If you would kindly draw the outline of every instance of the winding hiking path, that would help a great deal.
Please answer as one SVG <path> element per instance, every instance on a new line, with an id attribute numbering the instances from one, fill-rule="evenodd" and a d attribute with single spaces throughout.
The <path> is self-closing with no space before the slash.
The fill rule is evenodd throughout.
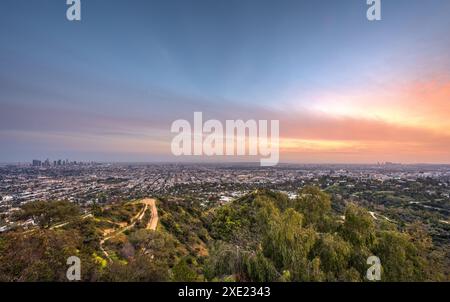
<path id="1" fill-rule="evenodd" d="M 104 238 L 100 242 L 100 248 L 107 258 L 111 261 L 112 260 L 107 252 L 103 247 L 103 245 L 105 242 L 134 227 L 137 222 L 143 219 L 145 213 L 150 206 L 151 210 L 151 217 L 146 227 L 149 230 L 156 231 L 157 225 L 159 219 L 156 204 L 156 200 L 152 198 L 146 198 L 136 202 L 144 205 L 143 209 L 133 218 L 131 223 L 115 232 L 111 235 Z"/>

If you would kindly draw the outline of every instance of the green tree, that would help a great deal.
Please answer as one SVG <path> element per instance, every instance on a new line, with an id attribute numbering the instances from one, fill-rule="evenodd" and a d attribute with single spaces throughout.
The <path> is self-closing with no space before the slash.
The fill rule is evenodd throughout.
<path id="1" fill-rule="evenodd" d="M 416 252 L 417 252 L 408 235 L 406 234 L 395 231 L 381 231 L 378 240 L 374 250 L 375 255 L 380 258 L 383 271 L 382 277 L 384 281 L 419 281 L 424 280 L 416 270 L 415 265 L 419 265 L 419 269 L 423 267 L 423 264 L 420 259 L 415 256 Z"/>
<path id="2" fill-rule="evenodd" d="M 316 240 L 316 232 L 310 228 L 302 228 L 302 224 L 303 216 L 291 208 L 283 213 L 279 219 L 271 222 L 271 226 L 268 231 L 263 241 L 263 250 L 265 255 L 274 262 L 276 268 L 280 271 L 289 270 L 293 281 L 306 281 L 310 280 L 310 275 L 307 257 Z"/>
<path id="3" fill-rule="evenodd" d="M 78 232 L 62 230 L 38 230 L 29 234 L 11 232 L 0 236 L 0 281 L 6 282 L 17 281 L 35 282 L 67 281 L 66 274 L 68 267 L 66 262 L 69 257 L 74 256 L 80 257 L 83 264 L 82 271 L 82 280 L 89 281 L 95 279 L 95 266 L 89 254 L 84 252 L 82 238 Z"/>
<path id="4" fill-rule="evenodd" d="M 370 248 L 373 244 L 375 239 L 375 229 L 374 220 L 368 212 L 364 209 L 352 203 L 347 205 L 345 212 L 345 221 L 342 227 L 341 231 L 343 238 L 347 240 L 356 246 L 361 247 L 366 247 Z"/>
<path id="5" fill-rule="evenodd" d="M 127 263 L 120 262 L 116 261 L 108 266 L 104 271 L 101 277 L 101 281 L 114 282 L 160 282 L 169 280 L 169 276 L 167 263 L 151 257 L 152 256 L 139 253 Z"/>
<path id="6" fill-rule="evenodd" d="M 21 209 L 16 215 L 16 218 L 23 220 L 28 219 L 32 219 L 40 226 L 44 228 L 48 228 L 54 224 L 57 223 L 76 218 L 80 215 L 80 211 L 79 207 L 75 204 L 68 201 L 38 201 L 25 204 Z"/>
<path id="7" fill-rule="evenodd" d="M 197 273 L 192 269 L 189 266 L 185 258 L 182 258 L 172 269 L 172 280 L 178 282 L 190 282 L 197 281 L 198 279 Z"/>
<path id="8" fill-rule="evenodd" d="M 324 223 L 327 221 L 327 217 L 330 213 L 331 209 L 331 200 L 330 196 L 326 193 L 320 190 L 320 188 L 313 186 L 307 186 L 298 191 L 298 195 L 294 208 L 304 215 L 305 225 L 313 225 L 319 228 L 325 227 Z"/>
<path id="9" fill-rule="evenodd" d="M 209 256 L 205 262 L 204 269 L 204 274 L 207 280 L 212 280 L 215 278 L 223 279 L 227 276 L 234 275 L 238 275 L 242 274 L 242 259 L 241 254 L 238 247 L 223 241 L 215 241 L 211 246 L 209 250 Z"/>
<path id="10" fill-rule="evenodd" d="M 217 238 L 228 240 L 232 237 L 235 232 L 239 229 L 241 224 L 239 220 L 239 217 L 233 205 L 225 205 L 217 210 L 215 214 L 215 218 L 213 223 L 211 227 L 213 235 Z"/>
<path id="11" fill-rule="evenodd" d="M 272 282 L 277 280 L 280 276 L 273 264 L 271 260 L 265 257 L 261 251 L 259 251 L 254 255 L 250 255 L 245 258 L 244 263 L 246 274 L 248 278 L 248 281 L 257 282 Z"/>
<path id="12" fill-rule="evenodd" d="M 330 234 L 324 234 L 318 241 L 314 249 L 314 254 L 320 258 L 320 262 L 322 269 L 326 271 L 328 275 L 328 281 L 345 281 L 345 273 L 348 267 L 352 249 L 351 245 L 339 236 Z"/>

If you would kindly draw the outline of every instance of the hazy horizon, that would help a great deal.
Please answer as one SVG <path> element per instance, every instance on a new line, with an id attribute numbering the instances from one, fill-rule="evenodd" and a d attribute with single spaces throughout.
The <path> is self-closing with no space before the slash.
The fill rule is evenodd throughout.
<path id="1" fill-rule="evenodd" d="M 198 160 L 181 160 L 175 161 L 177 160 L 143 161 L 126 161 L 128 160 L 116 161 L 92 160 L 80 160 L 63 157 L 59 158 L 34 158 L 30 160 L 24 160 L 5 162 L 0 160 L 0 164 L 6 165 L 11 164 L 32 164 L 32 160 L 39 160 L 43 162 L 48 159 L 53 166 L 53 161 L 62 160 L 69 160 L 69 162 L 85 163 L 112 164 L 172 164 L 215 165 L 251 165 L 260 166 L 259 160 L 249 161 L 245 161 L 227 160 L 229 161 L 211 159 L 206 161 Z M 393 165 L 416 166 L 449 166 L 450 163 L 414 162 L 381 162 L 383 161 L 375 162 L 325 162 L 301 162 L 299 161 L 295 162 L 281 161 L 276 165 L 268 168 L 272 168 L 285 165 L 304 165 L 308 166 L 313 165 L 325 165 L 323 166 L 331 165 L 339 166 L 352 165 Z"/>

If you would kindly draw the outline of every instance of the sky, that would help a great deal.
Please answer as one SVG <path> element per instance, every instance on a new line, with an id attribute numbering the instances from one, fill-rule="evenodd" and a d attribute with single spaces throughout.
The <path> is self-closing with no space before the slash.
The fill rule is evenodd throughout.
<path id="1" fill-rule="evenodd" d="M 316 163 L 372 163 L 388 161 L 406 163 L 450 163 L 450 0 L 382 0 L 381 21 L 369 22 L 366 17 L 367 5 L 365 0 L 149 0 L 81 0 L 81 22 L 70 22 L 66 20 L 66 0 L 1 0 L 0 9 L 0 162 L 30 161 L 37 158 L 107 161 L 176 161 L 169 148 L 174 134 L 170 132 L 171 123 L 178 119 L 193 120 L 194 111 L 202 111 L 205 119 L 280 120 L 281 162 Z"/>

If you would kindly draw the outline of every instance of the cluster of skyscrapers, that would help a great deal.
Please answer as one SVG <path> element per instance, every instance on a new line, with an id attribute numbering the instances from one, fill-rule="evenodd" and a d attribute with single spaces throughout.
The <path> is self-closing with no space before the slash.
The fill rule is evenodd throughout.
<path id="1" fill-rule="evenodd" d="M 32 160 L 32 166 L 35 167 L 51 167 L 52 165 L 51 161 L 48 159 L 44 160 L 46 161 L 36 160 Z M 79 164 L 75 161 L 71 162 L 68 159 L 64 160 L 58 159 L 60 160 L 54 160 L 53 162 L 53 166 L 62 166 L 75 165 Z"/>

